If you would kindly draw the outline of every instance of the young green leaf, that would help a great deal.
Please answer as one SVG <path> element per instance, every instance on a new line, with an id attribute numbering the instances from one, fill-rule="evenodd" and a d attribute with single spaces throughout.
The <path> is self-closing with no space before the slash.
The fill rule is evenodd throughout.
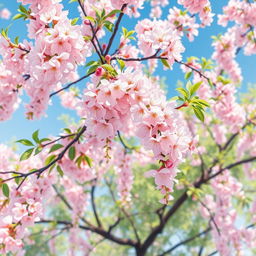
<path id="1" fill-rule="evenodd" d="M 92 159 L 86 155 L 84 155 L 84 157 L 87 163 L 90 168 L 92 167 Z"/>
<path id="2" fill-rule="evenodd" d="M 63 147 L 63 145 L 61 144 L 54 144 L 51 148 L 49 152 L 50 153 L 55 151 Z"/>
<path id="3" fill-rule="evenodd" d="M 22 139 L 17 141 L 15 141 L 22 144 L 26 146 L 34 146 L 34 144 L 30 141 L 26 139 Z"/>
<path id="4" fill-rule="evenodd" d="M 71 147 L 70 148 L 68 152 L 68 155 L 70 159 L 70 160 L 74 160 L 76 153 L 75 147 L 73 146 Z"/>
<path id="5" fill-rule="evenodd" d="M 9 191 L 9 186 L 5 183 L 3 183 L 2 188 L 3 195 L 8 198 L 9 197 L 10 189 Z"/>
<path id="6" fill-rule="evenodd" d="M 185 89 L 181 87 L 180 88 L 176 88 L 177 91 L 181 93 L 184 97 L 189 98 L 189 92 Z"/>
<path id="7" fill-rule="evenodd" d="M 108 14 L 104 17 L 106 19 L 113 16 L 117 13 L 121 13 L 121 10 L 115 9 L 117 10 L 113 10 Z"/>
<path id="8" fill-rule="evenodd" d="M 202 99 L 198 99 L 197 102 L 202 105 L 206 107 L 210 107 L 210 104 L 206 101 Z"/>
<path id="9" fill-rule="evenodd" d="M 185 74 L 185 79 L 187 80 L 191 77 L 192 73 L 192 71 L 188 72 Z"/>
<path id="10" fill-rule="evenodd" d="M 189 91 L 191 96 L 198 90 L 202 83 L 202 81 L 199 81 L 201 82 L 195 83 L 195 84 L 191 86 Z"/>
<path id="11" fill-rule="evenodd" d="M 39 136 L 38 138 L 39 130 L 36 130 L 32 135 L 33 140 L 38 144 L 39 142 L 40 144 Z"/>
<path id="12" fill-rule="evenodd" d="M 123 71 L 125 67 L 125 62 L 123 60 L 119 59 L 117 59 L 117 61 L 120 67 L 121 71 Z"/>
<path id="13" fill-rule="evenodd" d="M 34 148 L 31 148 L 27 150 L 20 156 L 20 161 L 21 161 L 25 160 L 29 158 L 33 152 Z"/>
<path id="14" fill-rule="evenodd" d="M 79 18 L 77 17 L 73 19 L 72 18 L 71 25 L 74 25 L 78 22 Z"/>
<path id="15" fill-rule="evenodd" d="M 39 146 L 37 147 L 36 148 L 34 154 L 35 155 L 39 154 L 43 149 L 43 147 Z"/>
<path id="16" fill-rule="evenodd" d="M 170 69 L 170 66 L 166 59 L 161 59 L 162 64 L 169 69 Z"/>
<path id="17" fill-rule="evenodd" d="M 64 173 L 61 167 L 58 165 L 57 168 L 57 170 L 60 176 L 63 177 L 64 175 Z"/>
<path id="18" fill-rule="evenodd" d="M 48 156 L 45 160 L 45 165 L 47 165 L 51 163 L 55 160 L 56 156 L 57 155 L 52 155 Z"/>
<path id="19" fill-rule="evenodd" d="M 17 20 L 21 18 L 26 18 L 26 15 L 22 14 L 23 13 L 19 13 L 15 15 L 14 15 L 12 19 L 13 20 Z"/>
<path id="20" fill-rule="evenodd" d="M 195 114 L 200 121 L 204 122 L 204 114 L 202 110 L 201 109 L 194 106 L 193 105 L 193 109 Z"/>

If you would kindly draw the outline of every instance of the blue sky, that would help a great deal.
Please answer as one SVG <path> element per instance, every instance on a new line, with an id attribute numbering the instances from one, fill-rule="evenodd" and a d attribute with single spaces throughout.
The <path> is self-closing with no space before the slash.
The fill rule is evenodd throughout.
<path id="1" fill-rule="evenodd" d="M 40 129 L 40 134 L 46 136 L 50 134 L 53 135 L 58 135 L 64 124 L 57 118 L 63 113 L 75 116 L 74 112 L 64 109 L 60 106 L 58 97 L 54 97 L 52 104 L 47 111 L 47 116 L 38 121 L 29 121 L 25 119 L 23 103 L 21 103 L 20 108 L 15 112 L 10 120 L 0 123 L 0 143 L 7 142 L 15 138 L 17 139 L 30 137 L 33 131 Z M 198 38 L 197 36 L 191 44 L 186 38 L 183 42 L 186 49 L 184 57 L 191 56 L 204 57 L 209 58 L 212 53 L 211 45 L 212 41 L 211 36 L 216 35 L 226 30 L 225 29 L 217 25 L 217 16 L 215 16 L 213 25 L 204 29 L 200 29 Z M 248 82 L 255 83 L 256 81 L 256 56 L 244 56 L 240 53 L 237 59 L 242 67 L 244 79 L 242 90 L 244 90 L 245 86 Z M 166 81 L 168 85 L 168 96 L 172 96 L 175 95 L 175 87 L 177 80 L 183 80 L 184 75 L 180 70 L 179 64 L 175 64 L 173 71 L 159 71 L 159 75 L 167 77 Z M 16 21 L 8 21 L 0 20 L 0 28 L 6 28 L 9 24 L 11 22 L 10 33 L 12 37 L 19 35 L 21 39 L 26 37 L 26 26 L 24 21 L 20 20 Z M 17 13 L 18 3 L 14 0 L 0 0 L 2 6 L 6 7 L 11 11 L 13 15 Z M 77 3 L 67 4 L 69 0 L 63 0 L 63 2 L 70 11 L 70 18 L 78 17 L 77 7 Z M 226 4 L 228 0 L 217 1 L 212 1 L 213 12 L 217 14 L 222 12 L 222 6 Z M 123 21 L 121 25 L 126 27 L 131 30 L 136 23 L 135 19 L 130 20 L 127 16 Z M 149 9 L 147 5 L 142 12 L 141 18 L 147 18 L 149 15 Z M 176 1 L 170 0 L 170 7 L 174 5 L 177 6 Z M 166 17 L 169 8 L 164 8 L 164 13 L 163 17 Z M 85 81 L 78 86 L 81 88 L 85 85 Z"/>

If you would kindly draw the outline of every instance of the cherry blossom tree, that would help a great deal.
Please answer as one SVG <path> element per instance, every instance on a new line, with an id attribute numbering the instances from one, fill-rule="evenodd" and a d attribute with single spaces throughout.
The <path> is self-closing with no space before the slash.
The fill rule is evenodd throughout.
<path id="1" fill-rule="evenodd" d="M 11 28 L 2 29 L 0 40 L 0 121 L 8 120 L 24 99 L 23 93 L 28 96 L 25 117 L 30 120 L 42 118 L 54 97 L 60 97 L 63 108 L 75 110 L 80 120 L 76 123 L 68 120 L 59 134 L 41 137 L 39 129 L 28 138 L 20 138 L 16 143 L 22 146 L 23 152 L 2 144 L 0 150 L 0 255 L 161 255 L 250 255 L 256 254 L 256 202 L 255 198 L 256 160 L 256 90 L 252 86 L 247 88 L 247 93 L 238 94 L 243 78 L 243 73 L 236 58 L 238 54 L 252 55 L 256 53 L 255 24 L 256 2 L 248 0 L 230 0 L 219 16 L 212 13 L 211 6 L 215 1 L 203 0 L 194 1 L 178 0 L 175 5 L 167 0 L 110 0 L 72 0 L 68 3 L 61 0 L 17 0 L 20 4 L 18 11 L 12 18 L 17 22 L 27 22 L 27 38 L 22 41 L 17 37 L 13 40 Z M 227 27 L 226 32 L 213 38 L 213 53 L 210 59 L 194 57 L 184 58 L 184 40 L 192 41 L 206 26 L 210 26 L 215 18 L 221 26 Z M 166 95 L 158 71 L 163 68 L 171 74 L 174 65 L 179 66 L 184 74 L 184 81 L 175 89 L 176 96 L 170 99 Z M 137 18 L 134 30 L 127 30 L 123 17 Z M 140 18 L 142 8 L 148 5 L 152 8 L 148 18 Z M 77 18 L 69 19 L 69 7 L 77 6 Z M 0 12 L 2 18 L 7 18 L 11 14 L 3 8 Z M 168 8 L 168 14 L 164 17 L 162 8 Z M 83 72 L 78 72 L 78 67 L 84 67 Z"/>

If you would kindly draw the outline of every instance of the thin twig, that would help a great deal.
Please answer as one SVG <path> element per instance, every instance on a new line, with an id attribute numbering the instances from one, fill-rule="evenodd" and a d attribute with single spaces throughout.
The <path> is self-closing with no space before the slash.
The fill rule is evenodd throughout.
<path id="1" fill-rule="evenodd" d="M 63 158 L 65 154 L 72 145 L 76 143 L 85 131 L 86 130 L 86 126 L 83 126 L 80 131 L 74 139 L 68 144 L 54 160 L 45 166 L 39 169 L 37 169 L 28 173 L 21 173 L 20 175 L 9 178 L 2 181 L 3 183 L 18 178 L 23 178 L 23 179 L 16 189 L 18 190 L 28 176 L 35 174 L 37 174 L 38 179 L 39 178 L 41 174 L 56 163 Z"/>
<path id="2" fill-rule="evenodd" d="M 158 255 L 161 256 L 165 256 L 163 255 L 169 254 L 170 256 L 170 253 L 179 247 L 188 243 L 203 235 L 208 233 L 211 229 L 211 227 L 208 227 L 207 229 L 199 233 L 194 236 L 184 240 L 180 242 L 164 252 Z"/>
<path id="3" fill-rule="evenodd" d="M 121 8 L 121 13 L 120 13 L 114 28 L 113 32 L 111 36 L 108 44 L 105 51 L 104 56 L 106 56 L 108 54 L 113 42 L 119 27 L 121 21 L 124 14 L 123 10 L 124 12 L 124 10 L 127 6 L 127 4 L 124 4 Z"/>
<path id="4" fill-rule="evenodd" d="M 94 195 L 96 187 L 96 185 L 92 185 L 91 192 L 91 202 L 93 211 L 98 227 L 102 227 L 102 223 L 101 222 L 99 216 L 97 212 L 95 201 Z M 95 182 L 96 184 L 96 180 L 95 178 Z"/>
<path id="5" fill-rule="evenodd" d="M 95 32 L 92 24 L 90 20 L 89 22 L 90 26 L 91 27 L 93 36 L 92 37 L 90 40 L 94 47 L 96 52 L 101 60 L 102 63 L 104 63 L 104 59 L 103 61 L 101 53 L 100 51 L 102 51 L 98 49 L 94 41 L 94 38 L 98 37 L 96 35 L 96 34 L 98 30 L 96 28 Z M 86 12 L 85 11 L 84 7 L 81 1 L 82 0 L 78 0 L 79 5 L 84 15 L 87 16 Z M 100 45 L 98 41 L 97 39 L 97 41 L 98 45 L 100 49 L 101 49 Z"/>
<path id="6" fill-rule="evenodd" d="M 87 78 L 96 72 L 92 72 L 88 74 L 83 76 L 77 80 L 73 82 L 70 83 L 64 87 L 50 94 L 49 98 L 50 96 L 50 98 L 55 95 L 61 92 L 62 91 L 67 89 L 73 85 Z"/>

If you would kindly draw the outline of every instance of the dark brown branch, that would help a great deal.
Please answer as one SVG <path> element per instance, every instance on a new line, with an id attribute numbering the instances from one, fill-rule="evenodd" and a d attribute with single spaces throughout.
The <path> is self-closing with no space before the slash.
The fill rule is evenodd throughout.
<path id="1" fill-rule="evenodd" d="M 53 187 L 57 195 L 63 202 L 68 208 L 69 210 L 73 210 L 72 206 L 71 206 L 64 196 L 60 193 L 59 192 L 56 186 L 54 184 Z"/>
<path id="2" fill-rule="evenodd" d="M 135 236 L 137 240 L 138 245 L 140 245 L 141 241 L 134 223 L 132 219 L 131 220 L 131 216 L 127 213 L 123 207 L 119 207 L 120 210 L 125 216 L 130 223 L 133 230 Z M 116 204 L 116 202 L 117 202 L 113 191 L 111 187 L 111 185 L 105 178 L 105 181 L 109 189 L 113 202 Z"/>
<path id="3" fill-rule="evenodd" d="M 212 256 L 218 253 L 217 249 L 216 251 L 212 252 L 213 253 L 208 254 L 208 256 Z M 246 229 L 247 229 L 251 228 L 255 226 L 255 224 L 251 224 L 247 226 Z"/>
<path id="4" fill-rule="evenodd" d="M 148 60 L 153 59 L 160 59 L 167 60 L 167 57 L 165 57 L 157 56 L 158 52 L 159 54 L 159 49 L 155 54 L 152 55 L 147 57 L 135 58 L 130 58 L 114 57 L 110 60 L 114 60 L 119 59 L 125 61 L 139 61 L 139 62 Z M 189 68 L 193 71 L 199 74 L 199 76 L 205 78 L 210 84 L 212 83 L 209 77 L 208 77 L 201 72 L 201 71 L 186 63 L 181 61 L 179 61 L 175 59 L 175 62 L 179 64 L 183 65 Z"/>
<path id="5" fill-rule="evenodd" d="M 230 169 L 240 165 L 243 164 L 250 162 L 256 161 L 256 157 L 249 157 L 251 158 L 244 159 L 237 162 L 229 165 L 221 169 L 217 172 L 212 175 L 205 180 L 205 182 L 207 182 L 215 177 L 219 175 L 224 171 L 227 169 Z"/>
<path id="6" fill-rule="evenodd" d="M 159 50 L 154 54 L 152 55 L 147 57 L 135 58 L 130 58 L 116 57 L 112 57 L 111 60 L 115 60 L 119 59 L 127 62 L 134 61 L 139 62 L 148 60 L 153 59 L 167 59 L 166 57 L 162 57 L 158 56 L 157 55 L 159 51 Z"/>
<path id="7" fill-rule="evenodd" d="M 96 185 L 92 185 L 91 192 L 91 202 L 93 211 L 98 227 L 102 227 L 102 224 L 98 215 L 96 208 L 95 200 L 94 196 Z M 96 180 L 95 181 L 96 183 Z"/>
<path id="8" fill-rule="evenodd" d="M 184 62 L 180 61 L 179 61 L 175 59 L 175 62 L 183 65 L 189 68 L 193 71 L 199 74 L 199 76 L 205 78 L 208 82 L 210 84 L 212 83 L 214 86 L 214 83 L 211 82 L 210 78 L 205 75 L 199 70 L 195 68 Z"/>
<path id="9" fill-rule="evenodd" d="M 163 218 L 161 222 L 155 227 L 153 229 L 144 242 L 141 247 L 140 250 L 141 255 L 144 255 L 148 248 L 149 248 L 156 238 L 163 230 L 166 224 L 169 220 L 176 212 L 186 201 L 188 197 L 186 189 L 183 193 L 176 201 Z M 250 157 L 252 158 L 245 159 L 229 165 L 222 169 L 220 171 L 205 179 L 201 177 L 199 181 L 195 182 L 194 185 L 195 188 L 199 188 L 204 184 L 208 182 L 211 179 L 217 176 L 222 173 L 225 169 L 230 169 L 239 165 L 249 162 L 256 161 L 256 157 Z M 215 160 L 213 166 L 217 163 L 216 162 Z M 211 166 L 208 171 L 212 169 L 212 167 Z"/>
<path id="10" fill-rule="evenodd" d="M 90 73 L 86 75 L 82 76 L 82 77 L 75 81 L 70 83 L 64 87 L 50 94 L 49 98 L 50 96 L 50 98 L 55 95 L 61 92 L 62 91 L 67 89 L 73 85 L 87 78 L 96 72 L 91 72 L 93 73 Z"/>
<path id="11" fill-rule="evenodd" d="M 209 226 L 207 229 L 195 235 L 194 236 L 184 240 L 175 245 L 169 249 L 160 254 L 159 255 L 159 256 L 163 256 L 170 253 L 179 247 L 188 243 L 203 235 L 207 234 L 211 229 Z"/>
<path id="12" fill-rule="evenodd" d="M 122 218 L 119 216 L 115 222 L 111 225 L 109 227 L 108 232 L 110 233 L 120 222 L 123 218 Z"/>
<path id="13" fill-rule="evenodd" d="M 90 20 L 89 22 L 89 26 L 90 25 L 92 31 L 92 35 L 93 35 L 91 39 L 90 40 L 93 45 L 96 52 L 101 60 L 102 63 L 104 63 L 104 59 L 103 61 L 101 53 L 100 51 L 102 51 L 99 43 L 98 39 L 96 40 L 98 44 L 99 48 L 99 50 L 97 47 L 94 41 L 94 38 L 97 38 L 96 34 L 98 30 L 96 29 L 95 31 L 92 24 Z M 84 7 L 81 1 L 82 0 L 78 0 L 79 5 L 84 15 L 87 16 L 86 12 L 85 11 Z"/>
<path id="14" fill-rule="evenodd" d="M 134 149 L 134 147 L 131 147 L 126 144 L 123 139 L 120 133 L 120 131 L 117 131 L 118 137 L 125 150 L 126 154 L 128 150 L 129 151 L 135 150 Z"/>
<path id="15" fill-rule="evenodd" d="M 54 160 L 45 166 L 39 169 L 37 169 L 28 173 L 20 173 L 20 175 L 9 178 L 2 181 L 3 183 L 18 178 L 23 178 L 23 179 L 17 188 L 17 191 L 29 175 L 37 174 L 38 179 L 39 178 L 41 174 L 52 166 L 60 160 L 61 160 L 70 147 L 77 142 L 82 135 L 85 131 L 86 130 L 86 126 L 83 126 L 80 131 L 74 139 L 68 144 Z"/>
<path id="16" fill-rule="evenodd" d="M 105 57 L 108 54 L 113 42 L 119 27 L 121 21 L 124 14 L 123 10 L 124 12 L 124 10 L 127 6 L 127 4 L 124 4 L 121 8 L 121 13 L 119 15 L 116 23 L 112 34 L 110 38 L 109 42 L 106 48 L 104 55 Z"/>
<path id="17" fill-rule="evenodd" d="M 109 240 L 121 245 L 125 245 L 135 247 L 137 243 L 134 241 L 130 239 L 126 239 L 117 237 L 116 236 L 101 228 L 93 226 L 87 226 L 79 225 L 79 228 L 84 230 L 88 230 L 95 233 L 100 235 Z M 39 224 L 50 223 L 55 223 L 63 225 L 67 225 L 72 227 L 72 223 L 68 221 L 56 220 L 58 221 L 52 220 L 42 220 L 35 223 Z"/>
<path id="18" fill-rule="evenodd" d="M 221 236 L 220 230 L 214 218 L 214 216 L 208 206 L 203 202 L 199 199 L 198 200 L 203 207 L 207 210 L 210 216 L 210 221 L 212 221 L 220 237 L 220 234 Z"/>

